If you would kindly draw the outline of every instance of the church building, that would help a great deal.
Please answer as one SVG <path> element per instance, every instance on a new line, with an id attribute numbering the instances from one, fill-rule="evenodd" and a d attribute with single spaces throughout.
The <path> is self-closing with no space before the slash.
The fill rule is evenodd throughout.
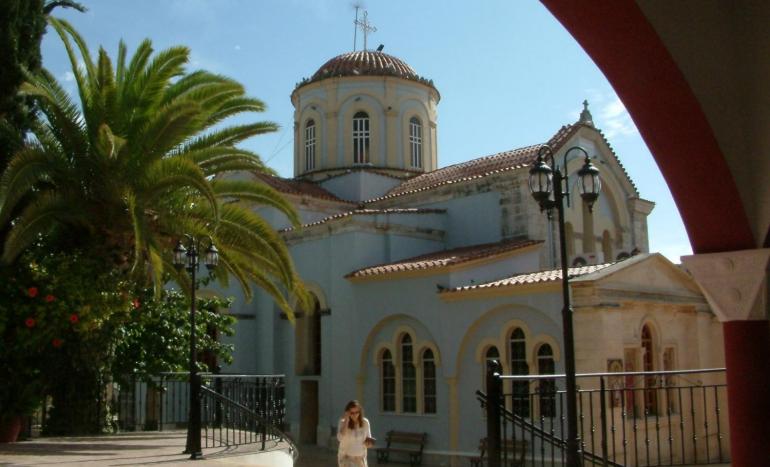
<path id="1" fill-rule="evenodd" d="M 251 302 L 236 301 L 235 362 L 224 371 L 257 374 L 286 374 L 287 423 L 297 442 L 332 446 L 337 423 L 348 399 L 359 399 L 378 441 L 390 430 L 427 432 L 426 457 L 443 464 L 475 453 L 486 432 L 484 416 L 474 392 L 483 389 L 486 360 L 500 359 L 505 374 L 564 374 L 559 236 L 556 220 L 542 212 L 530 194 L 529 171 L 544 143 L 550 146 L 559 165 L 569 148 L 582 146 L 600 171 L 601 192 L 592 210 L 580 201 L 575 183 L 585 157 L 571 150 L 562 171 L 569 176 L 573 200 L 566 212 L 565 238 L 570 269 L 577 373 L 724 367 L 722 329 L 691 275 L 659 254 L 649 251 L 647 219 L 655 205 L 642 197 L 602 132 L 594 124 L 586 102 L 578 121 L 557 128 L 550 140 L 493 154 L 442 167 L 437 145 L 439 92 L 434 84 L 400 59 L 380 51 L 347 52 L 329 60 L 294 88 L 294 177 L 253 176 L 281 192 L 296 207 L 304 225 L 293 229 L 283 215 L 268 208 L 260 213 L 279 231 L 289 246 L 297 271 L 315 297 L 315 310 L 289 321 L 266 295 L 257 292 Z"/>

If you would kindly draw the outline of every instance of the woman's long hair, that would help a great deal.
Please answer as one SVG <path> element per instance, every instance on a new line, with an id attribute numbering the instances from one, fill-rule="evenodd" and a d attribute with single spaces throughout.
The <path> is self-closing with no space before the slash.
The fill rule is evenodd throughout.
<path id="1" fill-rule="evenodd" d="M 357 428 L 354 421 L 352 418 L 348 417 L 348 424 L 347 428 L 350 429 L 360 428 L 363 427 L 364 412 L 362 407 L 360 403 L 356 400 L 351 400 L 346 404 L 345 409 L 346 414 L 350 409 L 358 408 L 359 412 L 359 416 L 357 420 Z"/>

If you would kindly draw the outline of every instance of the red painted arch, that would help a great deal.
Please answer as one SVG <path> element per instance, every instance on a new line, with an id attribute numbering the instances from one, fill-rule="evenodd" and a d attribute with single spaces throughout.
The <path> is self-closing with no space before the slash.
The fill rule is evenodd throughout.
<path id="1" fill-rule="evenodd" d="M 682 217 L 695 254 L 756 248 L 758 241 L 754 239 L 746 213 L 732 177 L 726 176 L 730 171 L 712 130 L 699 103 L 672 57 L 637 5 L 632 0 L 541 0 L 544 4 L 574 37 L 604 73 L 631 115 L 657 163 L 671 191 Z"/>

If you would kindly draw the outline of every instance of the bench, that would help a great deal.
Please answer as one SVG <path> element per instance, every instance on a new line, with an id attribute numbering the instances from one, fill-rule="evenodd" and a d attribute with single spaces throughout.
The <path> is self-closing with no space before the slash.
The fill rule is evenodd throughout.
<path id="1" fill-rule="evenodd" d="M 386 433 L 386 447 L 382 448 L 377 448 L 377 459 L 378 463 L 385 463 L 389 462 L 389 457 L 391 453 L 408 454 L 410 466 L 419 466 L 422 461 L 422 454 L 427 438 L 427 433 L 420 433 L 404 432 L 391 430 Z"/>
<path id="2" fill-rule="evenodd" d="M 509 439 L 505 440 L 501 440 L 501 450 L 507 451 L 512 462 L 511 466 L 523 466 L 527 447 L 527 441 L 519 439 L 515 440 Z M 487 444 L 487 438 L 481 438 L 479 444 L 480 455 L 469 459 L 472 467 L 482 467 L 485 463 L 488 449 Z"/>

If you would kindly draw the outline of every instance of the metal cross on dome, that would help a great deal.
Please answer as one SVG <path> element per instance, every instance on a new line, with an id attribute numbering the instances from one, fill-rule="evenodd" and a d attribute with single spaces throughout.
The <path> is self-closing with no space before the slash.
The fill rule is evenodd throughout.
<path id="1" fill-rule="evenodd" d="M 360 28 L 363 34 L 364 40 L 364 45 L 363 50 L 366 51 L 367 49 L 367 34 L 372 33 L 377 31 L 377 28 L 371 24 L 368 20 L 368 12 L 364 10 L 363 14 L 363 18 L 361 20 L 357 19 L 354 22 L 357 28 Z M 355 43 L 354 45 L 354 51 L 355 49 Z"/>

